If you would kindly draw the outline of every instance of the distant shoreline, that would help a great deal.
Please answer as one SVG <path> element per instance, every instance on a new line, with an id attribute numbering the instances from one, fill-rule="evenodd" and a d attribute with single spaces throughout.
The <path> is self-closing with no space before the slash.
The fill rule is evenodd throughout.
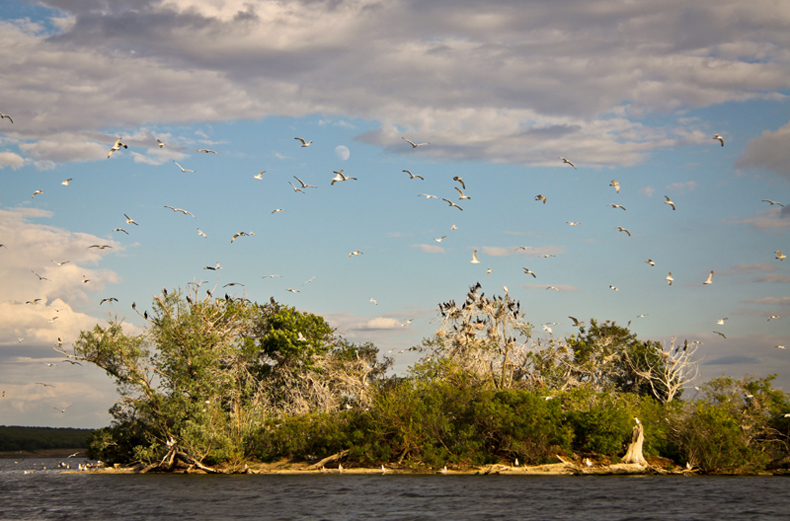
<path id="1" fill-rule="evenodd" d="M 23 459 L 46 458 L 66 458 L 73 454 L 78 453 L 78 455 L 73 457 L 84 459 L 86 458 L 86 449 L 82 448 L 65 448 L 63 449 L 44 449 L 33 452 L 29 451 L 0 451 L 0 459 Z"/>

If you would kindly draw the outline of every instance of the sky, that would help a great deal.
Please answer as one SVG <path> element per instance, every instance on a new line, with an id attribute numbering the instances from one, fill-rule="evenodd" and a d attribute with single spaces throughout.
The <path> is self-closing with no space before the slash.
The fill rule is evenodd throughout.
<path id="1" fill-rule="evenodd" d="M 775 346 L 790 345 L 790 263 L 774 252 L 790 249 L 790 3 L 782 0 L 720 0 L 716 2 L 593 0 L 472 1 L 340 0 L 152 0 L 148 1 L 64 0 L 40 1 L 0 0 L 0 112 L 11 117 L 0 119 L 0 397 L 0 425 L 106 427 L 117 395 L 112 380 L 97 368 L 67 364 L 52 348 L 59 337 L 68 350 L 81 332 L 116 316 L 130 334 L 143 332 L 147 323 L 130 308 L 147 309 L 156 294 L 207 280 L 200 288 L 266 303 L 270 298 L 322 316 L 351 342 L 374 342 L 402 374 L 420 355 L 406 350 L 439 329 L 437 303 L 462 298 L 478 280 L 487 296 L 506 292 L 518 301 L 537 338 L 565 337 L 579 331 L 568 317 L 616 321 L 647 341 L 701 341 L 699 384 L 716 376 L 777 375 L 775 386 L 790 392 L 790 351 Z M 330 184 L 339 170 L 356 179 Z M 127 146 L 107 156 L 118 137 Z"/>

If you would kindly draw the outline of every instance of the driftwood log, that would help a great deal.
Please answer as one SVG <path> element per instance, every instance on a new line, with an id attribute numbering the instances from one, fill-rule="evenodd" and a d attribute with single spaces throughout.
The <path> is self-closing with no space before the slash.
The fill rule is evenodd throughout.
<path id="1" fill-rule="evenodd" d="M 643 455 L 644 430 L 642 423 L 637 423 L 637 425 L 633 428 L 631 436 L 631 441 L 628 446 L 626 454 L 622 459 L 622 463 L 633 464 L 637 464 L 641 466 L 646 466 L 647 462 Z"/>
<path id="2" fill-rule="evenodd" d="M 306 470 L 317 470 L 323 467 L 327 464 L 332 463 L 341 459 L 346 456 L 349 452 L 349 450 L 345 450 L 325 458 L 312 465 L 308 466 Z"/>

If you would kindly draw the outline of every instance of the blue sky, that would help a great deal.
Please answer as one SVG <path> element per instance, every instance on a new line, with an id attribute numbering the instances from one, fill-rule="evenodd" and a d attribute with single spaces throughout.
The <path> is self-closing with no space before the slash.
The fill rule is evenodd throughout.
<path id="1" fill-rule="evenodd" d="M 323 316 L 351 341 L 373 341 L 383 352 L 406 349 L 437 331 L 437 302 L 460 298 L 479 280 L 487 294 L 501 294 L 506 285 L 541 339 L 548 321 L 558 339 L 576 332 L 568 316 L 625 323 L 644 340 L 700 340 L 702 382 L 717 375 L 778 374 L 777 386 L 790 390 L 790 353 L 775 346 L 790 344 L 789 262 L 776 259 L 775 250 L 790 252 L 790 104 L 790 9 L 769 1 L 723 1 L 705 8 L 668 0 L 639 5 L 621 1 L 493 3 L 449 2 L 363 1 L 321 2 L 149 1 L 130 6 L 72 0 L 30 3 L 0 0 L 0 111 L 14 118 L 0 120 L 0 377 L 0 424 L 98 427 L 107 424 L 115 393 L 111 381 L 95 368 L 65 365 L 51 348 L 58 336 L 68 344 L 83 330 L 118 314 L 135 333 L 145 326 L 129 305 L 148 306 L 154 293 L 202 280 L 217 291 L 265 302 L 269 297 Z M 404 371 L 418 355 L 406 352 L 396 358 L 395 370 Z M 359 178 L 330 186 L 334 170 Z M 456 176 L 462 177 L 469 200 L 458 200 Z M 317 187 L 296 194 L 294 176 Z M 129 147 L 105 157 L 118 136 Z M 196 217 L 172 212 L 165 205 L 187 209 Z M 401 137 L 430 144 L 413 149 Z M 110 250 L 87 249 L 90 244 L 109 244 Z M 240 230 L 254 235 L 229 241 Z M 410 180 L 404 168 L 425 178 Z M 482 263 L 469 264 L 475 249 Z M 294 137 L 314 141 L 305 148 Z M 220 261 L 223 270 L 204 270 Z M 713 284 L 702 284 L 713 269 Z"/>

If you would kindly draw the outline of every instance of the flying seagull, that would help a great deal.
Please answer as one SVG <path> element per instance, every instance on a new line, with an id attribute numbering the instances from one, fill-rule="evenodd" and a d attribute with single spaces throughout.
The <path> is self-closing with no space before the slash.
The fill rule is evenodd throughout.
<path id="1" fill-rule="evenodd" d="M 719 140 L 721 144 L 722 148 L 724 145 L 724 138 L 718 134 L 713 135 L 713 139 Z"/>
<path id="2" fill-rule="evenodd" d="M 287 291 L 294 293 L 298 293 L 301 291 L 299 290 L 290 288 L 286 288 Z"/>
<path id="3" fill-rule="evenodd" d="M 613 186 L 618 194 L 620 190 L 620 185 L 618 181 L 613 179 L 610 183 L 609 186 Z"/>
<path id="4" fill-rule="evenodd" d="M 454 207 L 459 209 L 459 210 L 463 211 L 463 209 L 459 206 L 451 201 L 447 199 L 443 198 L 442 200 L 448 203 L 450 207 Z"/>
<path id="5" fill-rule="evenodd" d="M 769 321 L 773 319 L 779 319 L 780 317 L 776 315 L 772 315 L 766 320 Z"/>
<path id="6" fill-rule="evenodd" d="M 113 153 L 121 148 L 128 148 L 126 144 L 121 143 L 122 138 L 120 137 L 119 137 L 111 148 L 106 158 L 110 158 Z"/>
<path id="7" fill-rule="evenodd" d="M 626 232 L 629 237 L 631 236 L 630 231 L 625 228 L 619 226 L 614 229 L 616 229 L 621 232 Z"/>
<path id="8" fill-rule="evenodd" d="M 668 283 L 668 285 L 672 285 L 672 283 L 674 280 L 672 276 L 672 272 L 669 272 L 667 276 L 665 279 Z"/>
<path id="9" fill-rule="evenodd" d="M 53 262 L 59 266 L 60 267 L 61 267 L 66 264 L 70 262 L 70 261 L 55 262 L 54 260 L 50 261 Z"/>
<path id="10" fill-rule="evenodd" d="M 248 232 L 238 232 L 233 235 L 231 240 L 231 244 L 239 237 L 254 236 L 253 232 L 246 233 Z"/>
<path id="11" fill-rule="evenodd" d="M 580 321 L 574 317 L 570 316 L 568 317 L 573 321 L 573 325 L 576 327 L 584 325 L 584 321 Z"/>
<path id="12" fill-rule="evenodd" d="M 113 297 L 109 297 L 111 298 L 105 298 L 101 299 L 100 304 L 101 305 L 105 302 L 118 302 L 118 299 Z"/>
<path id="13" fill-rule="evenodd" d="M 316 186 L 307 184 L 302 181 L 301 179 L 294 175 L 293 177 L 300 183 L 302 189 L 303 188 L 308 188 L 312 187 L 313 188 L 317 188 Z"/>
<path id="14" fill-rule="evenodd" d="M 522 268 L 525 274 L 532 275 L 534 279 L 535 277 L 536 279 L 536 274 L 529 269 L 525 267 Z"/>
<path id="15" fill-rule="evenodd" d="M 576 226 L 582 223 L 579 222 L 571 221 L 567 221 L 565 222 L 571 226 Z"/>
<path id="16" fill-rule="evenodd" d="M 656 266 L 655 265 L 654 261 L 651 259 L 649 259 L 644 262 L 648 264 L 652 267 Z"/>
<path id="17" fill-rule="evenodd" d="M 576 169 L 575 164 L 563 157 L 561 157 L 557 156 L 563 161 L 563 164 L 568 164 L 574 168 L 575 169 Z"/>
<path id="18" fill-rule="evenodd" d="M 207 235 L 199 228 L 197 228 L 198 234 L 203 237 L 206 238 L 207 238 Z"/>
<path id="19" fill-rule="evenodd" d="M 161 140 L 157 138 L 156 140 L 160 149 L 164 147 L 165 144 Z"/>
<path id="20" fill-rule="evenodd" d="M 199 149 L 195 151 L 197 152 L 212 153 L 218 155 L 219 155 L 218 152 L 215 151 L 210 149 Z"/>
<path id="21" fill-rule="evenodd" d="M 443 237 L 435 238 L 434 239 L 436 242 L 441 243 L 444 238 L 446 238 L 446 236 L 441 236 Z"/>
<path id="22" fill-rule="evenodd" d="M 340 182 L 350 180 L 357 180 L 357 178 L 351 176 L 347 176 L 343 175 L 343 169 L 342 169 L 338 171 L 334 171 L 332 172 L 336 174 L 333 178 L 329 186 L 333 186 L 336 182 Z"/>
<path id="23" fill-rule="evenodd" d="M 458 182 L 461 186 L 463 189 L 466 189 L 465 184 L 462 178 L 458 176 L 454 176 L 453 179 L 453 180 Z"/>
<path id="24" fill-rule="evenodd" d="M 459 199 L 460 200 L 467 199 L 471 199 L 471 197 L 464 194 L 462 190 L 460 188 L 456 187 L 454 187 L 458 192 L 460 196 Z"/>
<path id="25" fill-rule="evenodd" d="M 106 249 L 111 249 L 112 247 L 108 245 L 101 245 L 95 244 L 88 247 L 89 249 L 92 248 L 97 248 L 101 250 Z"/>
<path id="26" fill-rule="evenodd" d="M 285 211 L 281 208 L 279 208 L 274 210 L 270 213 L 273 214 L 278 212 L 282 212 Z"/>
<path id="27" fill-rule="evenodd" d="M 776 259 L 781 261 L 785 259 L 786 257 L 781 250 L 774 251 L 775 255 L 776 253 Z"/>
<path id="28" fill-rule="evenodd" d="M 301 147 L 307 147 L 314 142 L 312 140 L 308 142 L 306 142 L 303 138 L 297 137 L 293 139 L 300 141 L 302 143 Z"/>
<path id="29" fill-rule="evenodd" d="M 304 194 L 305 192 L 301 188 L 297 188 L 292 182 L 288 181 L 288 182 L 292 187 L 295 192 L 300 192 Z"/>
<path id="30" fill-rule="evenodd" d="M 418 178 L 422 180 L 424 180 L 424 179 L 421 175 L 417 175 L 413 174 L 410 170 L 402 170 L 402 172 L 408 173 L 410 177 L 410 181 L 412 179 Z"/>
<path id="31" fill-rule="evenodd" d="M 126 223 L 129 224 L 139 225 L 138 223 L 131 218 L 126 214 L 123 214 L 126 219 Z"/>
<path id="32" fill-rule="evenodd" d="M 172 210 L 175 212 L 180 212 L 186 215 L 190 215 L 194 218 L 196 217 L 190 212 L 180 208 L 176 208 L 171 206 L 165 205 L 164 207 Z"/>
<path id="33" fill-rule="evenodd" d="M 767 202 L 771 205 L 777 205 L 781 207 L 782 207 L 785 205 L 782 203 L 767 199 L 765 199 L 761 201 L 763 202 Z"/>
<path id="34" fill-rule="evenodd" d="M 546 197 L 540 194 L 538 194 L 535 198 L 536 201 L 542 201 L 544 205 L 545 204 L 547 199 Z"/>
<path id="35" fill-rule="evenodd" d="M 619 291 L 620 290 L 616 287 L 612 285 L 609 285 L 609 288 L 615 291 Z"/>
<path id="36" fill-rule="evenodd" d="M 1 111 L 0 114 L 0 120 L 4 119 L 5 118 L 9 119 L 9 120 L 13 125 L 13 121 L 10 115 L 4 114 Z"/>
<path id="37" fill-rule="evenodd" d="M 43 193 L 43 190 L 37 190 L 32 194 L 31 198 L 35 198 L 36 195 Z"/>
<path id="38" fill-rule="evenodd" d="M 210 266 L 206 266 L 202 269 L 210 270 L 215 271 L 213 270 L 218 270 L 222 269 L 222 268 L 219 262 L 217 261 L 215 266 L 214 267 Z"/>
<path id="39" fill-rule="evenodd" d="M 675 206 L 675 205 L 668 196 L 664 196 L 665 198 L 664 204 L 667 204 L 671 206 L 674 211 L 676 209 Z"/>
<path id="40" fill-rule="evenodd" d="M 31 270 L 39 279 L 40 280 L 46 280 L 48 281 L 51 280 L 45 277 L 44 277 L 33 270 Z"/>
<path id="41" fill-rule="evenodd" d="M 256 178 L 254 179 L 262 180 L 263 174 L 267 172 L 266 171 L 262 171 L 252 177 Z"/>
<path id="42" fill-rule="evenodd" d="M 431 142 L 421 143 L 415 143 L 411 141 L 404 137 L 402 137 L 402 139 L 409 143 L 412 147 L 412 148 L 416 148 L 420 146 L 429 145 L 430 143 Z"/>
<path id="43" fill-rule="evenodd" d="M 374 298 L 370 297 L 370 302 L 374 303 L 374 305 L 378 305 L 377 301 Z"/>
<path id="44" fill-rule="evenodd" d="M 70 181 L 74 178 L 68 178 L 60 183 L 62 184 L 60 185 L 69 186 Z"/>
<path id="45" fill-rule="evenodd" d="M 728 320 L 728 317 L 724 317 L 726 318 L 721 318 L 716 321 L 716 324 L 719 325 L 724 325 L 726 320 Z"/>
<path id="46" fill-rule="evenodd" d="M 359 250 L 356 250 L 349 253 L 348 258 L 349 258 L 352 256 L 358 256 L 364 253 Z"/>
<path id="47" fill-rule="evenodd" d="M 626 208 L 624 206 L 613 203 L 610 203 L 609 206 L 616 209 L 618 208 L 624 210 L 625 212 Z"/>
<path id="48" fill-rule="evenodd" d="M 472 260 L 469 262 L 475 264 L 479 264 L 480 262 L 477 257 L 477 250 L 474 250 L 473 253 Z"/>
<path id="49" fill-rule="evenodd" d="M 712 269 L 709 274 L 707 279 L 702 283 L 705 284 L 711 284 L 712 282 L 713 277 L 714 273 Z"/>
<path id="50" fill-rule="evenodd" d="M 423 193 L 419 194 L 417 195 L 419 196 L 423 196 L 427 198 L 425 199 L 429 199 L 433 198 L 438 199 L 438 197 L 434 195 Z"/>
<path id="51" fill-rule="evenodd" d="M 196 171 L 190 169 L 186 169 L 179 164 L 179 163 L 174 160 L 173 161 L 179 168 L 182 172 L 187 172 L 196 173 Z"/>
<path id="52" fill-rule="evenodd" d="M 720 336 L 725 339 L 728 338 L 724 335 L 726 334 L 720 333 L 722 332 L 716 331 L 714 329 L 713 333 L 720 335 Z"/>

